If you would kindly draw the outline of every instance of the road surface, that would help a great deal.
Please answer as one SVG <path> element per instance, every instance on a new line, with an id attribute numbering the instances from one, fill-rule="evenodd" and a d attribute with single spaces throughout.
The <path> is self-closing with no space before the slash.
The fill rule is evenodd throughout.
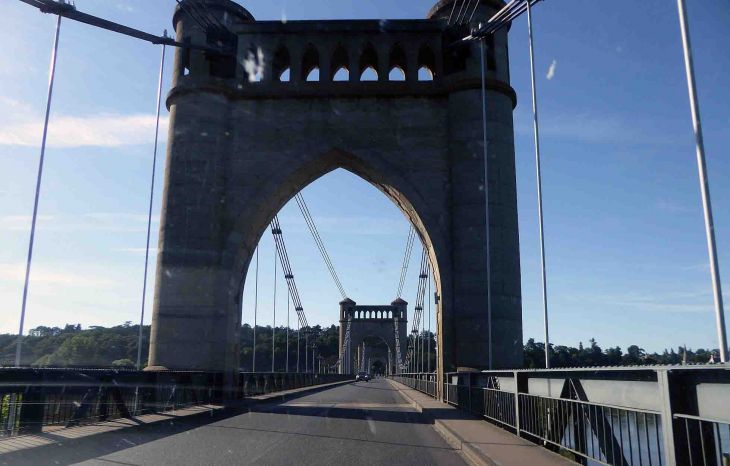
<path id="1" fill-rule="evenodd" d="M 367 466 L 384 465 L 467 465 L 461 455 L 444 441 L 438 434 L 387 381 L 379 379 L 369 382 L 357 382 L 319 391 L 287 402 L 259 405 L 246 414 L 207 416 L 124 429 L 56 443 L 0 456 L 0 464 L 27 465 L 139 466 L 260 465 L 284 466 L 307 465 Z"/>

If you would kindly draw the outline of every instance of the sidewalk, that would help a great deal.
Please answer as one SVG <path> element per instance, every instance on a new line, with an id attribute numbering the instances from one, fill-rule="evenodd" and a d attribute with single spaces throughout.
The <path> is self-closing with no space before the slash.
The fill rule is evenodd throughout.
<path id="1" fill-rule="evenodd" d="M 478 419 L 454 407 L 439 401 L 397 382 L 390 380 L 388 381 L 420 412 L 430 421 L 445 440 L 461 451 L 473 463 L 478 466 L 520 466 L 524 465 L 547 466 L 575 466 L 575 463 L 533 443 L 518 437 L 483 420 Z"/>
<path id="2" fill-rule="evenodd" d="M 348 383 L 353 381 L 341 381 L 327 384 L 317 385 L 266 394 L 245 398 L 233 406 L 211 405 L 203 405 L 157 413 L 141 415 L 130 419 L 121 418 L 105 421 L 88 423 L 73 427 L 55 426 L 43 426 L 42 433 L 16 436 L 0 439 L 0 464 L 2 464 L 2 454 L 83 438 L 94 435 L 163 422 L 172 422 L 194 416 L 203 416 L 210 417 L 223 412 L 243 412 L 247 409 L 260 404 L 282 401 L 315 391 Z"/>

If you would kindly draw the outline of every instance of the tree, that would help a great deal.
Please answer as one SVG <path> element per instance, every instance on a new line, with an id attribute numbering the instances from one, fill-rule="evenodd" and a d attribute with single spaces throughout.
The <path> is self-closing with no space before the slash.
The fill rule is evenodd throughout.
<path id="1" fill-rule="evenodd" d="M 116 360 L 112 362 L 112 366 L 117 367 L 127 367 L 131 368 L 135 367 L 135 363 L 132 360 L 124 358 L 126 359 L 122 359 Z"/>

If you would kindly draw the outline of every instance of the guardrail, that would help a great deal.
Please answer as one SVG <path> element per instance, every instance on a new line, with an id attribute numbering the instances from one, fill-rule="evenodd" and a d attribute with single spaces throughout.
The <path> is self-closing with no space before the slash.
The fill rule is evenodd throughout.
<path id="1" fill-rule="evenodd" d="M 730 365 L 704 365 L 700 366 L 655 366 L 505 371 L 447 373 L 443 386 L 444 402 L 458 407 L 531 441 L 542 445 L 582 464 L 635 465 L 730 466 Z"/>
<path id="2" fill-rule="evenodd" d="M 387 377 L 404 384 L 421 392 L 435 398 L 438 396 L 437 391 L 438 385 L 436 373 L 403 373 L 389 376 Z"/>
<path id="3" fill-rule="evenodd" d="M 230 403 L 248 396 L 252 396 L 284 390 L 352 379 L 351 375 L 300 373 L 238 373 L 235 383 L 227 385 L 223 372 L 183 371 L 150 371 L 79 369 L 0 369 L 0 437 L 41 431 L 44 426 L 64 425 L 68 426 L 120 417 L 128 418 L 147 413 L 161 412 L 200 405 Z M 226 391 L 229 385 L 234 389 Z"/>
<path id="4" fill-rule="evenodd" d="M 447 373 L 441 387 L 443 401 L 480 417 L 493 424 L 563 455 L 581 464 L 601 464 L 627 466 L 730 466 L 730 364 L 715 365 L 653 366 L 467 372 Z M 435 374 L 408 373 L 388 377 L 436 398 Z"/>

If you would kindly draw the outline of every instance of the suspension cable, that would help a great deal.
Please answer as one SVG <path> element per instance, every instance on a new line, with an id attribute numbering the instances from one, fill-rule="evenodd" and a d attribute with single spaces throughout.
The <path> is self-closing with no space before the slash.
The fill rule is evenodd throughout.
<path id="1" fill-rule="evenodd" d="M 256 362 L 256 338 L 257 316 L 257 303 L 258 285 L 259 263 L 259 248 L 257 244 L 256 249 L 256 260 L 255 283 L 255 291 L 254 314 L 253 341 L 253 355 L 252 372 L 256 372 L 255 368 Z"/>
<path id="2" fill-rule="evenodd" d="M 413 316 L 413 324 L 409 340 L 409 344 L 405 360 L 404 367 L 408 367 L 412 360 L 416 359 L 415 348 L 416 340 L 419 333 L 421 320 L 423 313 L 423 308 L 430 268 L 427 250 L 424 246 L 422 252 L 416 303 Z"/>
<path id="3" fill-rule="evenodd" d="M 285 244 L 283 238 L 281 227 L 279 222 L 278 215 L 275 215 L 271 223 L 271 230 L 276 245 L 276 249 L 284 272 L 288 288 L 300 322 L 300 326 L 304 328 L 306 334 L 308 325 L 301 301 L 294 279 L 294 277 Z"/>
<path id="4" fill-rule="evenodd" d="M 211 19 L 221 28 L 225 30 L 227 30 L 227 29 L 224 24 L 220 22 L 216 16 L 212 13 L 205 3 L 199 0 L 197 0 L 197 2 L 200 6 Z"/>
<path id="5" fill-rule="evenodd" d="M 411 224 L 409 231 L 406 247 L 400 279 L 397 293 L 396 298 L 400 298 L 401 297 L 410 260 L 412 249 L 413 244 L 415 236 L 415 230 Z"/>
<path id="6" fill-rule="evenodd" d="M 318 248 L 343 299 L 347 298 L 347 296 L 326 250 L 307 205 L 301 193 L 298 193 L 295 197 L 295 199 Z"/>

